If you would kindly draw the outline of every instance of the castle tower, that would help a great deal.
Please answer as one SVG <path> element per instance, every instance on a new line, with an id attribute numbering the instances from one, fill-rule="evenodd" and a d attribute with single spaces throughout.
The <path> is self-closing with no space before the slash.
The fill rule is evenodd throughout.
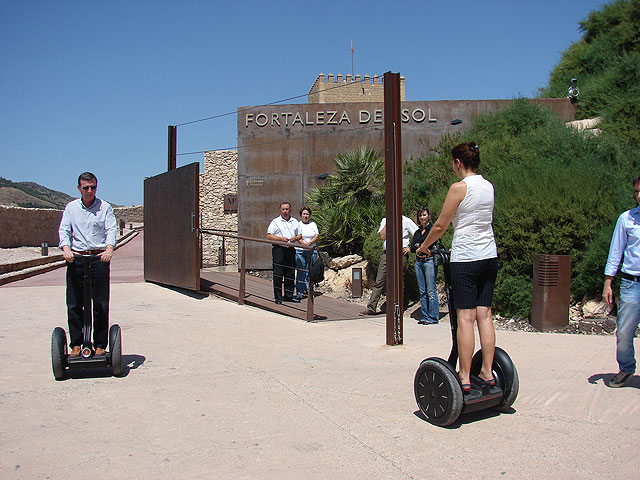
<path id="1" fill-rule="evenodd" d="M 325 80 L 325 76 L 322 72 L 318 76 L 310 90 L 308 96 L 308 104 L 329 103 L 337 103 L 384 102 L 384 92 L 383 77 L 376 75 L 372 77 L 368 75 L 362 77 L 358 74 L 354 77 L 350 74 L 346 75 L 346 79 L 341 73 L 335 77 L 331 72 Z M 401 101 L 405 101 L 405 77 L 401 76 L 400 81 L 400 91 Z"/>

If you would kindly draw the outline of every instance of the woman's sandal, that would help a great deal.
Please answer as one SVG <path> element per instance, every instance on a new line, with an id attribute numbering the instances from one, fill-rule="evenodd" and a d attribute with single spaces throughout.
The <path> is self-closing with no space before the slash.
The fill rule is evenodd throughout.
<path id="1" fill-rule="evenodd" d="M 462 387 L 463 393 L 467 393 L 471 391 L 471 384 L 462 384 Z"/>
<path id="2" fill-rule="evenodd" d="M 492 387 L 496 386 L 496 382 L 494 378 L 493 377 L 487 380 L 486 380 L 481 377 L 480 377 L 483 382 L 491 387 Z"/>

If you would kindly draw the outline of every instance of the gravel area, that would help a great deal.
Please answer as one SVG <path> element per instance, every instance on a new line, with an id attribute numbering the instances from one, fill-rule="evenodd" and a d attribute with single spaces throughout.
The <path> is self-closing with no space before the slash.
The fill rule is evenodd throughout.
<path id="1" fill-rule="evenodd" d="M 15 248 L 4 248 L 0 249 L 0 265 L 4 265 L 42 258 L 41 250 L 42 251 L 41 247 L 17 247 Z M 57 247 L 49 247 L 48 252 L 49 256 L 61 254 L 61 250 Z"/>

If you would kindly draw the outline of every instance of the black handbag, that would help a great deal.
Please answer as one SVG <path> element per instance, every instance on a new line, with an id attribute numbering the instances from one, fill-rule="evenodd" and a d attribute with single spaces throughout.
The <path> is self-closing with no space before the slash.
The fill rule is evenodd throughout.
<path id="1" fill-rule="evenodd" d="M 314 260 L 309 273 L 309 277 L 314 284 L 316 284 L 324 280 L 324 274 L 325 266 L 322 258 L 318 255 Z"/>

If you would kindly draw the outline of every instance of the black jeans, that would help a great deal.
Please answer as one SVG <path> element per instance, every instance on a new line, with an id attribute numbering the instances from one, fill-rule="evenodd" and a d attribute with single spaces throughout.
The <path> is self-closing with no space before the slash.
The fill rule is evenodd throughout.
<path id="1" fill-rule="evenodd" d="M 293 297 L 295 282 L 295 275 L 296 257 L 295 248 L 291 247 L 285 247 L 278 245 L 272 245 L 273 276 L 274 296 L 276 300 L 282 300 L 283 296 L 282 291 L 283 278 L 284 280 L 284 298 L 289 299 Z"/>
<path id="2" fill-rule="evenodd" d="M 93 347 L 106 349 L 108 341 L 109 298 L 110 288 L 109 282 L 110 262 L 103 262 L 98 258 L 90 258 L 91 297 L 93 306 Z M 71 347 L 82 345 L 83 339 L 82 333 L 84 309 L 84 289 L 83 285 L 84 267 L 84 258 L 76 257 L 73 263 L 67 263 L 66 281 L 67 285 L 66 299 L 67 303 L 69 333 Z M 89 314 L 91 314 L 91 305 L 89 305 Z"/>

